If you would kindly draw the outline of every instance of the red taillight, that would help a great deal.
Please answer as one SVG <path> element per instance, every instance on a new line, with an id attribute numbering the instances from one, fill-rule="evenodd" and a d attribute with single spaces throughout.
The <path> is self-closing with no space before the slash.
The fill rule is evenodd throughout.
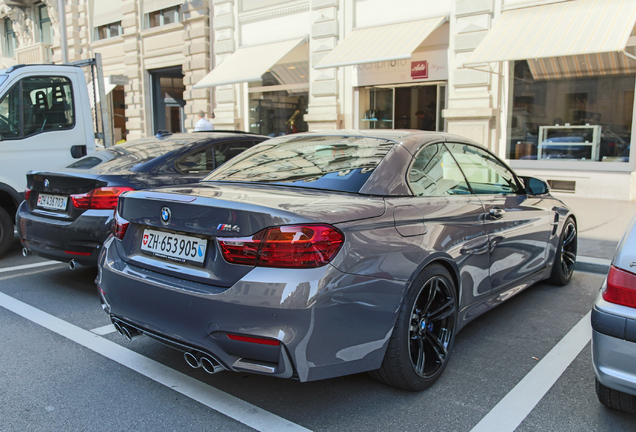
<path id="1" fill-rule="evenodd" d="M 70 196 L 74 206 L 79 209 L 114 209 L 117 205 L 118 198 L 123 192 L 135 190 L 128 187 L 105 187 L 103 188 L 98 188 L 84 194 L 76 194 Z"/>
<path id="2" fill-rule="evenodd" d="M 617 304 L 630 307 L 636 307 L 636 274 L 620 269 L 612 265 L 610 268 L 607 281 L 607 288 L 603 293 L 603 297 L 606 301 Z"/>
<path id="3" fill-rule="evenodd" d="M 230 334 L 227 334 L 227 337 L 231 340 L 252 343 L 266 345 L 276 346 L 280 345 L 280 341 L 273 339 L 268 339 L 252 337 L 242 336 Z"/>
<path id="4" fill-rule="evenodd" d="M 31 193 L 31 189 L 27 187 L 25 190 L 24 195 L 24 199 L 28 202 Z"/>
<path id="5" fill-rule="evenodd" d="M 113 235 L 118 239 L 122 240 L 124 236 L 129 225 L 129 221 L 125 220 L 119 215 L 118 211 L 115 211 L 114 222 L 112 228 Z"/>
<path id="6" fill-rule="evenodd" d="M 268 267 L 291 268 L 313 268 L 325 265 L 333 259 L 340 249 L 344 241 L 344 235 L 331 225 L 295 225 L 270 228 L 260 231 L 251 237 L 241 238 L 218 238 L 225 261 L 232 263 Z"/>

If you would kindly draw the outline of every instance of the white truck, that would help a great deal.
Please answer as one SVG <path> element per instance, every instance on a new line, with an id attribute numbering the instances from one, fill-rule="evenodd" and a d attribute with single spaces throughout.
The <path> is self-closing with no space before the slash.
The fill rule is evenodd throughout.
<path id="1" fill-rule="evenodd" d="M 112 135 L 109 127 L 101 128 L 103 132 L 95 131 L 90 101 L 96 99 L 96 94 L 89 94 L 83 67 L 90 66 L 92 74 L 98 84 L 94 92 L 99 92 L 100 100 L 105 100 L 101 60 L 97 54 L 95 59 L 85 60 L 65 65 L 18 65 L 0 71 L 0 257 L 8 250 L 13 240 L 15 215 L 19 203 L 23 200 L 26 183 L 26 173 L 31 170 L 44 170 L 70 163 L 75 159 L 94 152 L 96 138 L 104 139 L 104 145 L 112 145 Z M 94 118 L 101 118 L 103 124 L 110 125 L 110 118 L 106 104 L 102 104 L 101 115 Z"/>

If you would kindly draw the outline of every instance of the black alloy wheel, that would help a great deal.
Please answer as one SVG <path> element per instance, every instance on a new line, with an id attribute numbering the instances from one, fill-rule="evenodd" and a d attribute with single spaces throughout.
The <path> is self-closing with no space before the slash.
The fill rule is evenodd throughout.
<path id="1" fill-rule="evenodd" d="M 551 275 L 550 282 L 556 285 L 565 285 L 571 280 L 576 262 L 577 246 L 577 228 L 574 219 L 570 217 L 566 221 L 560 237 Z"/>
<path id="2" fill-rule="evenodd" d="M 393 386 L 413 391 L 421 391 L 431 386 L 441 375 L 449 360 L 453 346 L 458 308 L 456 291 L 452 278 L 446 269 L 438 264 L 433 264 L 425 269 L 413 284 L 401 309 L 381 368 L 371 373 L 374 378 Z"/>

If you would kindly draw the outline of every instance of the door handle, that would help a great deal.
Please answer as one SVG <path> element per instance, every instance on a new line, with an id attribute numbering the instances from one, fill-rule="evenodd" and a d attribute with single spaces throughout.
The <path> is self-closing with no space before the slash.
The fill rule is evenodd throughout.
<path id="1" fill-rule="evenodd" d="M 494 207 L 490 209 L 489 214 L 494 218 L 502 218 L 506 211 L 498 207 Z"/>

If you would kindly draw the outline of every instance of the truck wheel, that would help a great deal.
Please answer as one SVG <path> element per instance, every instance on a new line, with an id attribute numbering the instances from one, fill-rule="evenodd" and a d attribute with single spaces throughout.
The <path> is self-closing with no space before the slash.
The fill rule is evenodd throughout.
<path id="1" fill-rule="evenodd" d="M 2 208 L 0 208 L 0 256 L 4 255 L 7 251 L 11 245 L 14 237 L 14 226 L 11 218 L 7 212 Z"/>

